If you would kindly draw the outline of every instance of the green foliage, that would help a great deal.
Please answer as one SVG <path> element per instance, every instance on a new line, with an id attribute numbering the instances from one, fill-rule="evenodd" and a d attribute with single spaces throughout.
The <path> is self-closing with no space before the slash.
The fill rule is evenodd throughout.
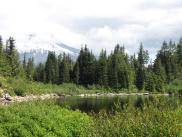
<path id="1" fill-rule="evenodd" d="M 66 83 L 70 82 L 70 74 L 69 70 L 70 72 L 69 68 L 68 57 L 64 54 L 63 53 L 63 57 L 62 61 L 59 66 L 59 79 L 60 83 Z"/>
<path id="2" fill-rule="evenodd" d="M 45 66 L 46 78 L 46 82 L 49 83 L 56 83 L 58 79 L 58 72 L 59 74 L 57 59 L 55 53 L 56 52 L 49 52 L 48 55 L 47 60 Z"/>
<path id="3" fill-rule="evenodd" d="M 100 54 L 99 59 L 97 63 L 97 67 L 96 70 L 97 68 L 96 74 L 97 72 L 97 81 L 99 85 L 106 87 L 108 86 L 108 70 L 107 57 L 106 50 L 102 50 Z"/>
<path id="4" fill-rule="evenodd" d="M 154 76 L 153 72 L 148 72 L 150 73 L 147 73 L 146 77 L 145 90 L 147 91 L 154 92 L 155 90 L 155 84 L 158 84 L 156 83 L 155 82 L 155 74 Z"/>
<path id="5" fill-rule="evenodd" d="M 173 41 L 168 42 L 168 43 L 164 41 L 162 46 L 157 55 L 154 63 L 148 64 L 149 56 L 148 51 L 144 49 L 142 43 L 140 46 L 137 57 L 135 55 L 129 56 L 125 51 L 124 47 L 117 44 L 113 52 L 107 56 L 106 51 L 102 50 L 98 59 L 94 55 L 86 46 L 82 48 L 76 62 L 68 55 L 64 53 L 58 56 L 53 52 L 49 52 L 46 62 L 34 65 L 33 59 L 26 59 L 25 54 L 22 64 L 20 64 L 19 55 L 16 49 L 15 44 L 15 40 L 11 36 L 7 41 L 5 46 L 3 43 L 1 35 L 0 38 L 0 75 L 25 79 L 32 81 L 36 81 L 44 83 L 49 83 L 54 85 L 51 86 L 55 87 L 54 83 L 58 85 L 66 83 L 71 83 L 73 82 L 78 85 L 82 85 L 88 88 L 95 86 L 101 88 L 108 88 L 118 92 L 131 90 L 135 91 L 137 90 L 132 88 L 135 87 L 140 91 L 145 91 L 143 90 L 151 91 L 164 92 L 166 84 L 171 84 L 176 79 L 182 79 L 182 38 L 177 45 Z"/>
<path id="6" fill-rule="evenodd" d="M 162 62 L 161 63 L 165 70 L 166 76 L 166 81 L 167 83 L 171 83 L 176 77 L 177 79 L 178 63 L 177 65 L 176 50 L 176 45 L 171 41 L 168 43 L 164 41 L 161 49 L 158 53 L 156 59 L 156 61 Z"/>
<path id="7" fill-rule="evenodd" d="M 80 76 L 79 63 L 77 62 L 74 67 L 73 72 L 73 82 L 77 84 L 78 86 L 79 82 Z"/>
<path id="8" fill-rule="evenodd" d="M 35 81 L 47 82 L 46 81 L 46 77 L 45 70 L 44 68 L 45 68 L 44 64 L 40 63 L 39 63 L 37 67 L 35 69 L 34 77 Z"/>
<path id="9" fill-rule="evenodd" d="M 136 78 L 136 87 L 140 90 L 142 90 L 144 87 L 145 82 L 144 69 L 143 71 L 142 67 L 139 67 L 137 71 Z"/>
<path id="10" fill-rule="evenodd" d="M 146 49 L 146 52 L 143 48 L 143 47 L 142 43 L 141 43 L 138 54 L 138 62 L 137 60 L 138 64 L 138 68 L 135 68 L 136 72 L 136 86 L 139 90 L 143 90 L 145 83 L 146 79 L 145 70 L 145 64 L 147 64 L 149 59 L 148 51 Z"/>
<path id="11" fill-rule="evenodd" d="M 177 79 L 175 80 L 170 84 L 168 86 L 167 84 L 165 88 L 166 92 L 177 94 L 182 95 L 181 93 L 182 89 L 182 80 Z"/>
<path id="12" fill-rule="evenodd" d="M 7 47 L 6 51 L 6 55 L 11 69 L 10 68 L 11 74 L 11 76 L 17 76 L 19 73 L 19 66 L 20 64 L 19 59 L 19 55 L 15 47 L 15 42 L 14 38 L 10 37 L 7 41 L 7 43 L 6 47 Z"/>
<path id="13" fill-rule="evenodd" d="M 21 88 L 16 88 L 14 89 L 14 93 L 18 96 L 25 96 L 25 90 L 20 87 Z"/>
<path id="14" fill-rule="evenodd" d="M 0 123 L 1 121 L 0 128 L 0 135 L 1 137 L 5 136 L 12 137 L 18 136 L 19 137 L 38 137 L 42 136 L 48 137 L 46 136 L 53 137 L 77 137 L 75 136 L 84 137 L 89 136 L 88 131 L 90 130 L 89 128 L 92 122 L 91 118 L 85 114 L 78 111 L 73 111 L 61 108 L 61 107 L 57 105 L 53 102 L 47 101 L 49 102 L 33 102 L 18 104 L 11 105 L 7 107 L 0 107 Z"/>
<path id="15" fill-rule="evenodd" d="M 143 47 L 142 43 L 141 43 L 138 54 L 138 62 L 140 67 L 144 67 L 144 65 L 148 63 L 149 57 L 148 51 L 143 49 Z"/>
<path id="16" fill-rule="evenodd" d="M 109 84 L 112 88 L 117 89 L 121 89 L 123 88 L 128 89 L 130 85 L 131 78 L 130 71 L 131 71 L 129 63 L 128 57 L 124 50 L 124 47 L 120 47 L 120 45 L 116 45 L 114 52 L 109 57 L 108 66 L 111 66 L 108 69 L 108 76 Z"/>
<path id="17" fill-rule="evenodd" d="M 164 99 L 159 99 L 151 98 L 152 103 L 147 104 L 143 104 L 143 102 L 141 98 L 139 98 L 139 99 L 135 105 L 139 108 L 143 108 L 141 109 L 137 109 L 131 106 L 125 107 L 115 112 L 115 114 L 109 114 L 104 111 L 99 113 L 98 115 L 95 115 L 94 122 L 95 131 L 91 132 L 94 134 L 91 136 L 108 137 L 144 137 L 148 136 L 153 137 L 163 136 L 167 137 L 176 136 L 181 136 L 182 134 L 181 130 L 182 128 L 182 121 L 181 117 L 182 113 L 182 108 L 179 104 L 174 102 L 174 101 L 169 100 L 169 102 Z"/>
<path id="18" fill-rule="evenodd" d="M 91 85 L 95 83 L 95 69 L 96 61 L 95 57 L 91 51 L 90 52 L 86 45 L 85 44 L 85 48 L 82 48 L 79 55 L 77 59 L 77 63 L 79 66 L 79 83 L 86 86 Z"/>
<path id="19" fill-rule="evenodd" d="M 75 95 L 83 93 L 92 93 L 99 92 L 95 89 L 91 89 L 89 90 L 82 86 L 74 84 L 69 83 L 65 83 L 60 85 L 52 84 L 46 84 L 39 82 L 30 81 L 25 79 L 19 78 L 8 78 L 0 77 L 0 80 L 3 86 L 6 90 L 8 92 L 12 95 L 18 95 L 23 96 L 33 94 L 39 94 L 37 95 L 51 93 L 66 94 Z M 101 90 L 100 90 L 99 91 L 100 92 L 105 92 Z"/>
<path id="20" fill-rule="evenodd" d="M 27 63 L 26 70 L 26 75 L 28 80 L 33 80 L 34 72 L 34 59 L 33 58 L 29 58 Z"/>

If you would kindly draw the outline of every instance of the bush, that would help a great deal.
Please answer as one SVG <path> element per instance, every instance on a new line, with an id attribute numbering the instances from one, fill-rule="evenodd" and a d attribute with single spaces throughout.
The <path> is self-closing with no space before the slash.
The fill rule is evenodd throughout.
<path id="1" fill-rule="evenodd" d="M 0 87 L 4 86 L 3 85 L 2 81 L 1 83 L 0 81 Z"/>
<path id="2" fill-rule="evenodd" d="M 42 137 L 46 136 L 53 137 L 84 137 L 89 136 L 89 126 L 92 122 L 91 118 L 84 113 L 82 113 L 78 111 L 73 111 L 62 108 L 54 103 L 55 102 L 34 102 L 28 103 L 16 104 L 6 107 L 1 107 L 0 110 L 0 135 L 1 137 L 5 136 L 12 137 Z"/>
<path id="3" fill-rule="evenodd" d="M 182 96 L 182 89 L 181 89 L 179 90 L 178 91 L 179 95 Z"/>
<path id="4" fill-rule="evenodd" d="M 144 105 L 142 111 L 139 109 L 135 109 L 135 107 L 128 107 L 125 109 L 120 109 L 120 111 L 115 112 L 115 115 L 106 113 L 105 111 L 100 112 L 98 115 L 95 115 L 94 122 L 95 131 L 91 132 L 94 134 L 91 136 L 108 137 L 131 137 L 129 136 L 136 137 L 148 137 L 146 136 L 155 137 L 163 136 L 168 137 L 173 137 L 182 136 L 182 121 L 181 117 L 182 113 L 182 106 L 177 106 L 169 100 L 169 101 L 155 99 L 154 104 L 149 104 L 151 105 L 147 106 Z"/>
<path id="5" fill-rule="evenodd" d="M 14 92 L 17 96 L 25 96 L 26 95 L 24 90 L 20 88 L 16 88 L 15 87 Z"/>

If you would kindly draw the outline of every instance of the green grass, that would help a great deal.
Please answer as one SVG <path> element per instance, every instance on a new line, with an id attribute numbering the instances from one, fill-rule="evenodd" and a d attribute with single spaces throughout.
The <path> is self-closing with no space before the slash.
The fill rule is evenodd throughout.
<path id="1" fill-rule="evenodd" d="M 119 93 L 130 93 L 143 92 L 147 92 L 143 90 L 142 91 L 138 91 L 135 86 L 131 86 L 130 89 L 126 89 L 116 90 L 109 88 L 104 88 L 97 85 L 90 86 L 87 88 L 86 88 L 82 86 L 71 83 L 65 83 L 60 85 L 52 84 L 47 84 L 39 82 L 31 81 L 24 79 L 21 78 L 3 77 L 0 76 L 0 88 L 1 89 L 2 89 L 6 92 L 10 93 L 10 95 L 15 96 L 13 95 L 23 96 L 33 94 L 42 94 L 53 93 L 64 94 L 75 95 L 85 93 L 85 94 L 100 93 L 112 93 L 110 92 Z M 165 88 L 165 92 L 167 93 L 182 94 L 182 80 L 175 80 L 174 82 L 169 85 L 166 85 Z M 153 92 L 153 94 L 157 93 L 159 92 Z M 0 92 L 2 92 L 1 90 L 0 90 Z"/>
<path id="2" fill-rule="evenodd" d="M 92 119 L 87 115 L 78 111 L 73 111 L 62 108 L 54 103 L 49 101 L 47 102 L 33 102 L 18 104 L 16 104 L 4 107 L 0 107 L 0 136 L 3 137 L 77 137 L 84 137 L 88 135 L 89 127 L 92 122 Z"/>
<path id="3" fill-rule="evenodd" d="M 70 83 L 65 83 L 60 85 L 50 84 L 46 84 L 39 82 L 29 81 L 24 79 L 8 78 L 0 77 L 1 89 L 2 87 L 4 91 L 10 93 L 10 95 L 16 95 L 23 96 L 31 94 L 42 94 L 53 93 L 64 94 L 68 94 L 72 95 L 84 93 L 94 93 L 99 91 L 95 89 L 91 89 L 89 90 L 87 89 L 82 86 L 80 86 Z"/>
<path id="4" fill-rule="evenodd" d="M 130 90 L 125 89 L 119 90 L 115 90 L 108 88 L 107 89 L 96 85 L 90 86 L 87 88 L 84 87 L 80 85 L 78 85 L 71 83 L 65 83 L 60 85 L 52 84 L 47 84 L 39 82 L 31 81 L 24 79 L 20 78 L 4 77 L 0 77 L 0 88 L 1 88 L 6 92 L 13 96 L 15 95 L 22 96 L 33 94 L 41 94 L 54 93 L 63 94 L 76 95 L 84 93 L 86 94 L 99 93 L 107 93 L 111 92 L 118 93 L 126 92 L 128 93 L 132 91 L 135 92 L 137 92 L 137 90 L 130 89 Z"/>

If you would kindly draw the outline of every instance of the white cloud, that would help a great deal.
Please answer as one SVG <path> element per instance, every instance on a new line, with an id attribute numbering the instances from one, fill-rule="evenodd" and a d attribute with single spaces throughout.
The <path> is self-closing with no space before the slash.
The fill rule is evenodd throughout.
<path id="1" fill-rule="evenodd" d="M 167 40 L 172 39 L 177 40 L 182 34 L 181 28 L 182 20 L 182 4 L 181 0 L 134 0 L 92 0 L 12 0 L 0 0 L 0 34 L 6 38 L 11 35 L 17 39 L 17 44 L 23 40 L 24 36 L 31 33 L 41 35 L 46 38 L 51 35 L 53 35 L 62 42 L 74 47 L 80 48 L 81 44 L 87 43 L 92 50 L 97 53 L 101 48 L 105 48 L 109 50 L 113 49 L 116 43 L 124 44 L 126 48 L 132 53 L 136 51 L 140 42 L 144 42 L 144 46 L 151 51 L 152 55 L 160 47 L 160 43 L 165 39 Z"/>

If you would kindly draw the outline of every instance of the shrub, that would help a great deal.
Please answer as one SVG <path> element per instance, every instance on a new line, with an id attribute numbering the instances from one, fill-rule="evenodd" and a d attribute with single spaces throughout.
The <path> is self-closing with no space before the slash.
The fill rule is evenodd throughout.
<path id="1" fill-rule="evenodd" d="M 51 101 L 45 102 L 40 102 L 36 101 L 38 102 L 24 103 L 20 104 L 16 104 L 6 107 L 1 107 L 0 110 L 0 135 L 1 137 L 6 136 L 11 137 L 15 136 L 20 137 L 41 137 L 45 136 L 54 137 L 52 136 L 61 137 L 84 137 L 89 136 L 89 126 L 92 122 L 92 119 L 84 113 L 82 113 L 78 111 L 73 111 L 62 108 Z"/>
<path id="2" fill-rule="evenodd" d="M 17 96 L 25 96 L 26 95 L 24 90 L 20 88 L 16 88 L 15 87 L 14 92 Z"/>
<path id="3" fill-rule="evenodd" d="M 0 80 L 0 88 L 1 86 L 2 88 L 3 84 Z"/>
<path id="4" fill-rule="evenodd" d="M 115 115 L 106 113 L 105 111 L 100 112 L 98 115 L 95 115 L 94 122 L 95 131 L 91 132 L 94 134 L 91 136 L 108 137 L 131 137 L 129 136 L 136 137 L 147 137 L 145 136 L 156 137 L 160 136 L 171 137 L 182 136 L 181 127 L 182 129 L 182 121 L 181 117 L 182 113 L 182 106 L 172 106 L 175 104 L 161 99 L 156 99 L 154 103 L 147 106 L 145 106 L 144 104 L 142 112 L 140 109 L 134 109 L 136 108 L 130 106 L 125 109 L 120 109 L 120 111 L 115 112 Z"/>

